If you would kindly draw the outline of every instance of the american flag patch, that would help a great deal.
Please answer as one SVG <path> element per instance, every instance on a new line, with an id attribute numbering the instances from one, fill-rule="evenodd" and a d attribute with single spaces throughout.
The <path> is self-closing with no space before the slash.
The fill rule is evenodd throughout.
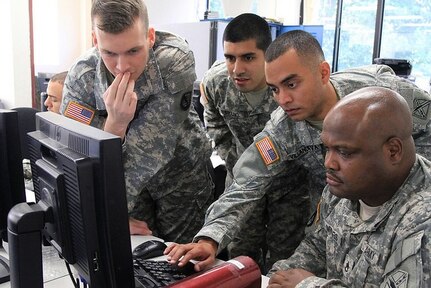
<path id="1" fill-rule="evenodd" d="M 257 142 L 256 145 L 260 153 L 262 158 L 267 166 L 275 162 L 279 159 L 279 157 L 276 151 L 272 142 L 269 137 L 265 137 Z"/>
<path id="2" fill-rule="evenodd" d="M 85 124 L 89 125 L 91 122 L 94 116 L 94 111 L 81 105 L 76 102 L 71 101 L 73 102 L 69 102 L 64 114 L 65 116 Z"/>

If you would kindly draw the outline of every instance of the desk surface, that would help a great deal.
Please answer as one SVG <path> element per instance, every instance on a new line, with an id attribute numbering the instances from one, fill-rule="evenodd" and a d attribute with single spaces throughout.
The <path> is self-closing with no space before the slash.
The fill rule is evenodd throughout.
<path id="1" fill-rule="evenodd" d="M 43 247 L 43 262 L 44 284 L 44 288 L 56 288 L 60 287 L 65 288 L 74 288 L 70 278 L 67 271 L 63 260 L 59 258 L 57 253 L 53 247 Z M 131 236 L 131 242 L 132 250 L 138 245 L 143 242 L 154 239 L 164 241 L 161 239 L 156 237 L 150 236 Z M 262 276 L 262 287 L 267 287 L 269 278 L 265 276 Z M 10 282 L 0 284 L 0 288 L 10 288 Z M 4 257 L 8 258 L 7 253 L 1 248 L 0 253 Z M 157 257 L 156 256 L 155 260 L 163 260 L 165 256 Z M 222 262 L 221 260 L 217 260 L 216 265 Z"/>

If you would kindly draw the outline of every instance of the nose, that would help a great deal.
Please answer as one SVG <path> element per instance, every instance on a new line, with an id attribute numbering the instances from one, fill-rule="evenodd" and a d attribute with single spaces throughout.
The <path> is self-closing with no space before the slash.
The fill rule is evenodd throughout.
<path id="1" fill-rule="evenodd" d="M 242 62 L 243 61 L 237 60 L 236 60 L 234 65 L 234 69 L 233 70 L 234 74 L 239 75 L 245 72 L 244 66 Z"/>
<path id="2" fill-rule="evenodd" d="M 130 66 L 127 56 L 123 55 L 119 55 L 117 61 L 117 63 L 116 67 L 119 73 L 124 73 L 129 71 L 127 70 L 131 67 Z"/>
<path id="3" fill-rule="evenodd" d="M 48 96 L 44 102 L 44 104 L 48 109 L 52 107 L 52 103 L 49 96 Z"/>
<path id="4" fill-rule="evenodd" d="M 338 166 L 335 155 L 334 155 L 335 153 L 329 150 L 327 150 L 325 156 L 325 158 L 324 165 L 326 169 L 331 170 L 337 171 L 339 167 Z"/>
<path id="5" fill-rule="evenodd" d="M 279 93 L 276 95 L 275 96 L 276 101 L 277 101 L 280 106 L 283 106 L 287 104 L 292 102 L 293 100 L 293 99 L 290 93 L 287 91 L 283 89 L 280 89 Z"/>

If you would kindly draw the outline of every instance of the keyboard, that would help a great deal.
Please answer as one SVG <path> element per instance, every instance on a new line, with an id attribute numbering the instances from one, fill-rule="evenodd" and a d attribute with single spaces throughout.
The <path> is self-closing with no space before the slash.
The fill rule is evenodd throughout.
<path id="1" fill-rule="evenodd" d="M 135 287 L 146 287 L 150 288 L 157 287 L 164 287 L 182 279 L 195 273 L 198 273 L 194 269 L 194 263 L 189 262 L 183 267 L 178 267 L 173 265 L 166 261 L 160 261 L 148 260 L 142 259 L 138 257 L 134 257 L 133 261 L 134 269 L 135 283 Z"/>

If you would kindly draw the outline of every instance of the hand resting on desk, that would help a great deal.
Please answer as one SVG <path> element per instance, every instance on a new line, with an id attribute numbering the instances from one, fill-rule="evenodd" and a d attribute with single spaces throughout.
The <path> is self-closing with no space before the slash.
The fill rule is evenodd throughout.
<path id="1" fill-rule="evenodd" d="M 298 268 L 294 268 L 296 269 L 291 269 L 282 271 L 278 271 L 272 275 L 269 281 L 269 285 L 268 288 L 278 287 L 289 288 L 293 288 L 299 283 L 306 278 L 313 276 L 314 276 L 314 274 L 306 270 Z"/>
<path id="2" fill-rule="evenodd" d="M 218 247 L 218 244 L 214 241 L 208 238 L 206 239 L 201 239 L 196 243 L 180 244 L 174 243 L 168 246 L 163 254 L 167 255 L 167 260 L 172 264 L 176 264 L 181 267 L 191 260 L 200 261 L 195 264 L 195 271 L 201 271 L 206 269 L 213 265 L 216 259 L 216 255 Z"/>
<path id="3" fill-rule="evenodd" d="M 143 235 L 147 236 L 152 235 L 152 231 L 149 228 L 146 222 L 135 219 L 131 217 L 129 217 L 129 224 L 130 234 L 133 235 Z"/>

